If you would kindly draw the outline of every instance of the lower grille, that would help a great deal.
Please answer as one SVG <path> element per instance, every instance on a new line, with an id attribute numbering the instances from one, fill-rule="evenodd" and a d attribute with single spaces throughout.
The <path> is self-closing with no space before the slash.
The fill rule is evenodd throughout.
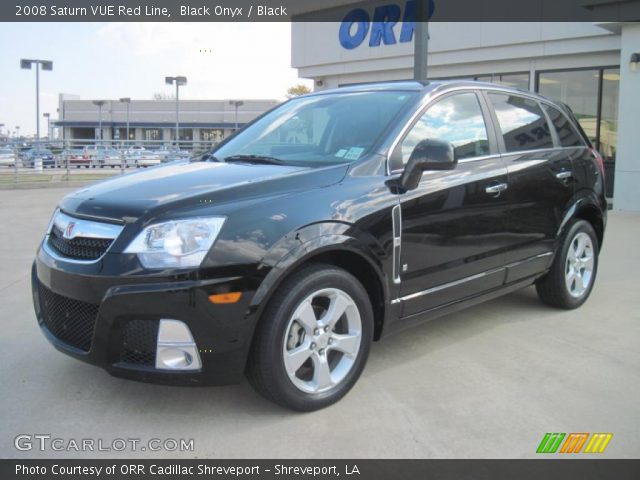
<path id="1" fill-rule="evenodd" d="M 124 327 L 120 355 L 120 361 L 125 363 L 155 367 L 157 339 L 159 324 L 158 320 L 129 320 Z"/>
<path id="2" fill-rule="evenodd" d="M 71 346 L 86 352 L 90 350 L 99 307 L 100 306 L 72 299 L 58 294 L 39 283 L 38 285 L 40 306 L 43 323 L 53 335 L 61 341 Z"/>
<path id="3" fill-rule="evenodd" d="M 82 260 L 97 260 L 105 253 L 113 241 L 112 239 L 91 238 L 85 237 L 78 237 L 71 239 L 65 239 L 60 228 L 54 225 L 50 232 L 49 243 L 58 253 L 66 257 Z"/>

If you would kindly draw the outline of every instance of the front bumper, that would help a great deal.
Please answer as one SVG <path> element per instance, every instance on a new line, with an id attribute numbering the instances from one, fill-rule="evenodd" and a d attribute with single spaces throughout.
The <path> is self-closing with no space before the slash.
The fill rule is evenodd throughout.
<path id="1" fill-rule="evenodd" d="M 204 279 L 198 274 L 179 277 L 142 275 L 113 275 L 112 268 L 105 268 L 104 263 L 117 263 L 116 254 L 107 254 L 96 264 L 78 271 L 75 267 L 52 257 L 40 247 L 32 268 L 32 286 L 34 306 L 39 325 L 47 339 L 61 352 L 83 361 L 100 366 L 115 376 L 156 383 L 186 385 L 207 385 L 237 383 L 242 377 L 255 325 L 255 315 L 250 313 L 249 304 L 256 288 L 246 276 L 230 275 L 228 268 L 224 276 L 208 276 Z M 155 369 L 155 333 L 160 319 L 172 319 L 184 322 L 190 329 L 198 349 L 202 364 L 200 369 L 188 371 Z M 243 296 L 235 304 L 212 304 L 208 298 L 212 294 L 241 291 Z M 147 335 L 134 341 L 137 347 L 131 347 L 131 330 L 138 337 Z M 51 321 L 53 307 L 55 311 L 56 324 Z M 101 274 L 106 270 L 111 270 L 109 275 Z"/>

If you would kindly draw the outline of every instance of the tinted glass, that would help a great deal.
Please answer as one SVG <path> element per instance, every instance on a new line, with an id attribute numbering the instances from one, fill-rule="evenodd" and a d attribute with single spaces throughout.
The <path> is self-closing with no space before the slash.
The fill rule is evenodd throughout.
<path id="1" fill-rule="evenodd" d="M 295 164 L 316 164 L 321 165 L 352 162 L 363 156 L 380 137 L 403 106 L 416 96 L 414 92 L 399 92 L 380 91 L 374 92 L 340 93 L 300 97 L 285 103 L 258 120 L 212 153 L 220 160 L 237 155 L 250 155 L 274 157 L 285 162 Z"/>
<path id="2" fill-rule="evenodd" d="M 554 147 L 549 127 L 540 106 L 536 101 L 515 95 L 511 95 L 490 93 L 489 96 L 493 105 L 504 139 L 505 147 L 508 152 L 513 152 Z"/>
<path id="3" fill-rule="evenodd" d="M 544 107 L 555 128 L 559 138 L 560 145 L 564 147 L 580 146 L 585 145 L 580 136 L 566 116 L 558 110 L 550 106 L 546 105 Z"/>
<path id="4" fill-rule="evenodd" d="M 412 128 L 403 141 L 401 147 L 403 163 L 407 163 L 414 148 L 420 141 L 428 139 L 439 140 L 449 142 L 454 146 L 456 158 L 461 159 L 485 155 L 489 154 L 489 146 L 487 132 L 481 108 L 475 93 L 462 93 L 445 98 L 431 106 Z"/>

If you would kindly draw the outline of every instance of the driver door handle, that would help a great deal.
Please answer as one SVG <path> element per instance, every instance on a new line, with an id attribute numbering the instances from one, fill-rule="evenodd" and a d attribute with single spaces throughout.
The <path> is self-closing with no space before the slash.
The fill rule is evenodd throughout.
<path id="1" fill-rule="evenodd" d="M 555 174 L 556 178 L 559 179 L 563 179 L 561 180 L 567 179 L 572 177 L 572 171 L 567 170 L 563 170 Z"/>
<path id="2" fill-rule="evenodd" d="M 490 185 L 485 188 L 485 192 L 488 194 L 497 196 L 498 195 L 502 192 L 506 190 L 507 190 L 508 186 L 506 183 L 497 183 L 499 184 Z"/>

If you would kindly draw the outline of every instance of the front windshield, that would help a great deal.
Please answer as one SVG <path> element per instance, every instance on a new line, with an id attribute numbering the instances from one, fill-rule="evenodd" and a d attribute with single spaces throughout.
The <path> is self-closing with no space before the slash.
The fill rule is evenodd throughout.
<path id="1" fill-rule="evenodd" d="M 220 147 L 212 152 L 216 159 L 223 161 L 231 158 L 268 157 L 286 163 L 305 165 L 323 165 L 356 161 L 369 150 L 400 110 L 416 94 L 412 92 L 376 92 L 338 93 L 297 98 L 286 103 L 263 117 Z"/>

